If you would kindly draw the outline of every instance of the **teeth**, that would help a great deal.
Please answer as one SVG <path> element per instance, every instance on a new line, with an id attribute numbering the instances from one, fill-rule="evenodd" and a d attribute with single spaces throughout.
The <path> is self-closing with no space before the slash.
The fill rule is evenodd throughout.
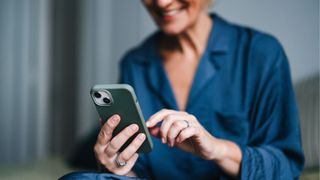
<path id="1" fill-rule="evenodd" d="M 164 12 L 162 13 L 166 16 L 172 16 L 176 15 L 181 11 L 177 9 L 176 10 L 172 10 Z"/>

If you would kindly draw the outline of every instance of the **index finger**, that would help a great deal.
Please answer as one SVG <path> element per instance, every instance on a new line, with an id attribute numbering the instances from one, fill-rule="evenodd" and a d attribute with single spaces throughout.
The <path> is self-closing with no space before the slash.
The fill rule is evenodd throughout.
<path id="1" fill-rule="evenodd" d="M 112 137 L 112 134 L 115 128 L 119 124 L 120 120 L 120 116 L 116 114 L 109 118 L 107 121 L 102 127 L 98 136 L 97 143 L 101 145 L 104 145 L 108 143 Z"/>
<path id="2" fill-rule="evenodd" d="M 151 127 L 153 127 L 158 123 L 162 121 L 163 121 L 164 117 L 165 117 L 170 114 L 177 112 L 173 110 L 163 109 L 159 111 L 153 115 L 147 120 L 146 125 L 146 126 L 150 128 Z"/>

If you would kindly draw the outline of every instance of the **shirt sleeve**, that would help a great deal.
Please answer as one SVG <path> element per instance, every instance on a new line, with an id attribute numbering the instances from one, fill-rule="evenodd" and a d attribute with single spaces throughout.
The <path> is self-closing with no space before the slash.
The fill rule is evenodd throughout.
<path id="1" fill-rule="evenodd" d="M 278 43 L 272 54 L 275 55 L 266 54 L 265 58 L 272 58 L 272 60 L 265 59 L 272 64 L 268 70 L 264 72 L 260 80 L 259 85 L 255 90 L 256 92 L 255 99 L 252 108 L 252 121 L 250 121 L 250 137 L 247 145 L 241 147 L 243 156 L 240 175 L 241 179 L 298 179 L 303 168 L 304 160 L 301 144 L 300 129 L 298 113 L 295 101 L 294 91 L 292 86 L 288 61 L 286 56 L 281 46 Z"/>

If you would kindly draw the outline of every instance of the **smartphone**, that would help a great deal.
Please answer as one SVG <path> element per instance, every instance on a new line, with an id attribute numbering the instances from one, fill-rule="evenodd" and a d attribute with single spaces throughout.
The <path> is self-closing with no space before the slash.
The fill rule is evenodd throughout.
<path id="1" fill-rule="evenodd" d="M 131 137 L 120 149 L 120 152 L 124 150 L 140 132 L 146 134 L 146 139 L 140 147 L 137 152 L 140 153 L 148 153 L 153 149 L 153 145 L 150 134 L 147 127 L 146 127 L 144 119 L 137 99 L 133 89 L 130 85 L 124 84 L 108 84 L 104 85 L 100 85 L 96 85 L 91 88 L 90 93 L 92 99 L 95 105 L 97 111 L 101 119 L 104 121 L 108 120 L 112 115 L 117 114 L 121 117 L 120 123 L 115 129 L 112 136 L 114 137 L 126 127 L 132 124 L 138 124 L 139 128 L 138 132 Z"/>

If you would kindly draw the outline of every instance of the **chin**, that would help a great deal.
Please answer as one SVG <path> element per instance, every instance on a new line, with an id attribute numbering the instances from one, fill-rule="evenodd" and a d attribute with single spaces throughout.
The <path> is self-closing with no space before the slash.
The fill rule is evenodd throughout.
<path id="1" fill-rule="evenodd" d="M 169 29 L 161 28 L 162 32 L 167 35 L 172 36 L 178 35 L 183 33 L 184 31 L 185 30 L 175 29 Z"/>
<path id="2" fill-rule="evenodd" d="M 187 26 L 175 25 L 168 25 L 166 26 L 161 26 L 159 27 L 162 31 L 164 34 L 172 36 L 177 35 L 184 33 L 187 29 Z"/>

